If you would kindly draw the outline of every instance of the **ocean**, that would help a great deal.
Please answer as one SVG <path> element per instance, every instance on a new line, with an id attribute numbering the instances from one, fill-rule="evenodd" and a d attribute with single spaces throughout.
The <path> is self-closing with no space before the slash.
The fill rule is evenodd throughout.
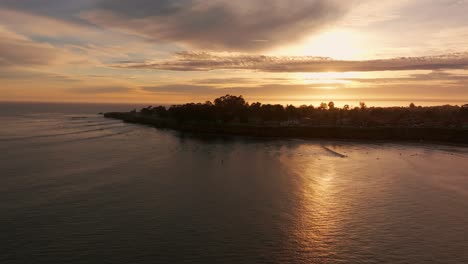
<path id="1" fill-rule="evenodd" d="M 131 110 L 140 106 L 123 105 L 2 103 L 0 109 L 0 263 L 300 263 L 468 263 L 468 148 L 463 146 L 380 142 L 357 142 L 291 139 L 263 139 L 190 134 L 152 128 L 103 118 L 98 112 Z"/>

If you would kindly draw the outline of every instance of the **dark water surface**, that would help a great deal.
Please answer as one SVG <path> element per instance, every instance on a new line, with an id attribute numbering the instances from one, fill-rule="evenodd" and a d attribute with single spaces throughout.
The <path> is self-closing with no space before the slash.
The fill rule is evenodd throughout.
<path id="1" fill-rule="evenodd" d="M 273 140 L 203 137 L 188 135 L 105 119 L 94 113 L 121 109 L 128 106 L 59 105 L 49 106 L 2 104 L 0 108 L 0 263 L 341 263 L 468 263 L 468 149 L 462 147 L 416 144 L 352 143 L 329 141 Z"/>

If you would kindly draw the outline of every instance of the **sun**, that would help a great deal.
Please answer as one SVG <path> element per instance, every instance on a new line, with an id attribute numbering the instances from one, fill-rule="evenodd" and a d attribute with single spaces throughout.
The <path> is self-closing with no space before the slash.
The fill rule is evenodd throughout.
<path id="1" fill-rule="evenodd" d="M 355 59 L 359 55 L 360 51 L 358 45 L 358 41 L 356 36 L 352 32 L 348 31 L 341 30 L 332 31 L 326 32 L 313 38 L 306 42 L 303 48 L 304 53 L 308 55 L 316 54 L 320 54 L 322 56 L 331 57 L 335 59 Z"/>
<path id="2" fill-rule="evenodd" d="M 275 51 L 277 54 L 293 56 L 313 56 L 328 57 L 340 60 L 356 60 L 361 59 L 366 56 L 364 47 L 366 42 L 364 41 L 363 36 L 354 31 L 347 29 L 336 29 L 328 31 L 310 37 L 301 43 L 281 48 Z"/>

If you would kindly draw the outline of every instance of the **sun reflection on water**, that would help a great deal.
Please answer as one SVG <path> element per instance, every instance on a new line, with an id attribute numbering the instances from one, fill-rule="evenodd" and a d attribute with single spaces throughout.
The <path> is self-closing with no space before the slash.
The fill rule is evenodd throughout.
<path id="1" fill-rule="evenodd" d="M 335 248 L 339 242 L 337 234 L 342 233 L 343 226 L 340 219 L 345 219 L 342 214 L 348 211 L 343 209 L 343 205 L 340 199 L 340 187 L 337 183 L 337 170 L 336 163 L 339 159 L 336 157 L 319 155 L 313 155 L 317 152 L 323 151 L 317 146 L 314 147 L 302 148 L 297 152 L 302 153 L 308 153 L 305 155 L 299 155 L 283 159 L 284 164 L 295 164 L 294 172 L 297 177 L 297 205 L 296 209 L 297 217 L 297 223 L 295 227 L 292 231 L 291 238 L 294 242 L 299 244 L 304 251 L 311 256 L 319 256 L 324 258 L 328 258 L 334 255 L 337 251 Z"/>

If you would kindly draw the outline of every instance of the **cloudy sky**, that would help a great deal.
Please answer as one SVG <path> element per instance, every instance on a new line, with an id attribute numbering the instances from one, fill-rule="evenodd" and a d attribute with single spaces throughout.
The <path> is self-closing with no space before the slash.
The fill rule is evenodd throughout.
<path id="1" fill-rule="evenodd" d="M 288 104 L 316 104 L 322 101 L 335 100 L 337 104 L 367 102 L 371 105 L 405 105 L 413 101 L 420 104 L 457 104 L 468 103 L 468 0 L 235 0 L 28 0 L 0 0 L 0 101 L 45 101 L 178 103 L 192 101 L 205 101 L 227 93 L 246 96 L 247 100 Z"/>

